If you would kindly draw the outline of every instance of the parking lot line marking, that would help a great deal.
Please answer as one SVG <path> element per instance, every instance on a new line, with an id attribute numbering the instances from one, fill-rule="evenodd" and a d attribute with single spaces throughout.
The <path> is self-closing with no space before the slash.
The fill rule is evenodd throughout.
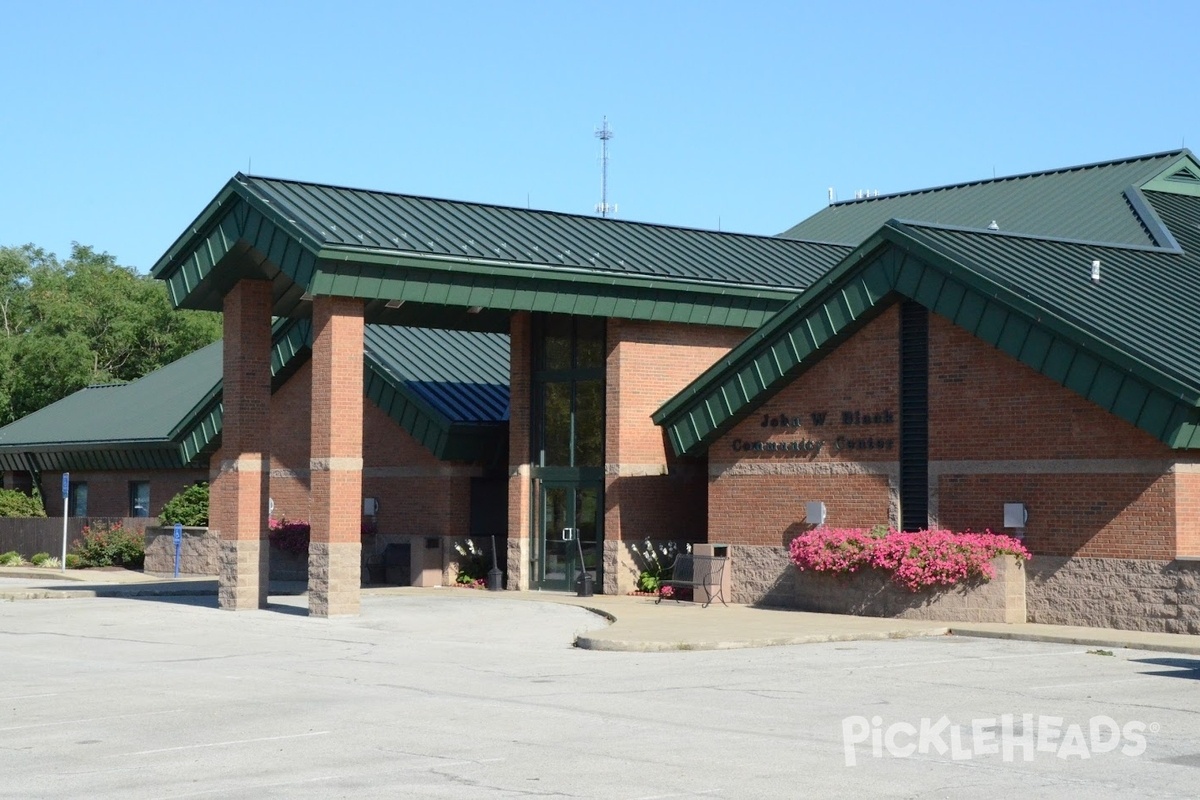
<path id="1" fill-rule="evenodd" d="M 186 745 L 125 753 L 107 756 L 109 758 L 117 758 L 171 752 L 192 749 L 219 747 L 261 742 L 320 736 L 329 734 L 330 730 L 304 733 L 217 742 Z"/>
<path id="2" fill-rule="evenodd" d="M 155 711 L 103 716 L 83 719 L 75 719 L 0 728 L 0 732 L 4 732 L 65 725 L 83 724 L 92 722 L 145 716 L 181 713 L 186 709 L 176 709 L 172 710 Z"/>
<path id="3" fill-rule="evenodd" d="M 0 696 L 0 701 L 28 699 L 40 698 L 57 696 L 57 693 L 42 693 L 40 694 L 19 695 L 7 696 Z"/>
<path id="4" fill-rule="evenodd" d="M 717 789 L 710 789 L 708 790 L 698 790 L 681 793 L 676 793 L 647 796 L 642 796 L 631 800 L 667 800 L 668 798 L 687 797 L 692 797 L 696 796 L 718 794 L 723 790 Z"/>

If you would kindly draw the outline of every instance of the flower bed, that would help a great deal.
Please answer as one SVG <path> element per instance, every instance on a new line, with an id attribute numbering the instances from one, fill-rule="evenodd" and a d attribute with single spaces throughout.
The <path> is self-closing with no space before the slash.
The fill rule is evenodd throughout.
<path id="1" fill-rule="evenodd" d="M 988 580 L 996 576 L 991 561 L 999 555 L 1011 555 L 1022 561 L 1030 559 L 1029 551 L 1016 539 L 988 531 L 955 533 L 945 530 L 906 532 L 877 528 L 871 530 L 818 528 L 796 537 L 789 547 L 790 560 L 801 570 L 832 573 L 851 574 L 865 568 L 879 569 L 889 573 L 893 582 L 913 592 L 941 586 L 952 586 L 977 579 Z"/>
<path id="2" fill-rule="evenodd" d="M 824 612 L 933 619 L 1012 622 L 1026 620 L 1023 562 L 1031 556 L 1020 542 L 1010 537 L 991 533 L 936 531 L 901 532 L 878 528 L 874 529 L 814 529 L 792 540 L 788 556 L 797 569 L 784 597 L 775 598 L 794 608 Z"/>

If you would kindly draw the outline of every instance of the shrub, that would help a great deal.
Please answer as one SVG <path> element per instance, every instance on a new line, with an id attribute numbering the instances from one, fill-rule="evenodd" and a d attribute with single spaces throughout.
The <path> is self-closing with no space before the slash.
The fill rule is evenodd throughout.
<path id="1" fill-rule="evenodd" d="M 954 533 L 947 530 L 907 532 L 891 530 L 882 535 L 876 530 L 818 528 L 795 538 L 789 548 L 790 560 L 801 570 L 849 574 L 866 567 L 879 569 L 889 573 L 893 582 L 913 592 L 937 586 L 951 586 L 974 579 L 987 580 L 995 576 L 990 559 L 1006 553 L 1026 561 L 1031 557 L 1028 551 L 1017 539 L 989 531 Z"/>
<path id="2" fill-rule="evenodd" d="M 0 566 L 6 567 L 9 566 L 20 566 L 24 564 L 24 560 L 20 554 L 16 551 L 10 551 L 0 554 Z"/>
<path id="3" fill-rule="evenodd" d="M 653 593 L 658 590 L 663 581 L 668 580 L 679 548 L 675 542 L 660 542 L 656 544 L 646 537 L 641 549 L 634 547 L 633 552 L 641 563 L 641 569 L 637 584 L 640 591 Z M 689 543 L 686 547 L 688 552 L 692 551 Z"/>
<path id="4" fill-rule="evenodd" d="M 123 566 L 134 570 L 143 567 L 145 557 L 143 536 L 137 532 L 124 528 L 120 522 L 111 524 L 101 523 L 83 528 L 81 540 L 75 542 L 74 553 L 79 556 L 79 567 Z M 68 566 L 70 566 L 70 555 L 68 555 Z"/>
<path id="5" fill-rule="evenodd" d="M 186 488 L 171 498 L 164 506 L 160 515 L 160 524 L 166 526 L 178 523 L 190 527 L 206 527 L 209 523 L 209 504 L 210 492 L 208 483 L 199 483 Z"/>
<path id="6" fill-rule="evenodd" d="M 66 555 L 66 569 L 79 569 L 83 567 L 82 558 L 76 553 L 71 552 Z"/>
<path id="7" fill-rule="evenodd" d="M 38 496 L 30 497 L 19 491 L 8 489 L 0 489 L 0 517 L 36 517 L 43 518 L 47 516 L 41 500 Z"/>
<path id="8" fill-rule="evenodd" d="M 484 550 L 475 544 L 469 537 L 464 543 L 457 543 L 453 546 L 459 555 L 458 568 L 456 582 L 460 584 L 480 584 L 485 581 L 489 570 L 491 562 Z"/>
<path id="9" fill-rule="evenodd" d="M 43 566 L 48 561 L 52 559 L 51 554 L 44 552 L 39 552 L 32 556 L 29 562 L 35 566 Z"/>
<path id="10" fill-rule="evenodd" d="M 310 532 L 310 524 L 306 521 L 299 520 L 293 521 L 282 518 L 269 520 L 269 538 L 271 545 L 283 551 L 297 555 L 305 555 L 309 552 Z"/>
<path id="11" fill-rule="evenodd" d="M 56 557 L 50 556 L 38 565 L 43 568 L 54 568 L 56 569 L 62 566 L 61 561 Z"/>

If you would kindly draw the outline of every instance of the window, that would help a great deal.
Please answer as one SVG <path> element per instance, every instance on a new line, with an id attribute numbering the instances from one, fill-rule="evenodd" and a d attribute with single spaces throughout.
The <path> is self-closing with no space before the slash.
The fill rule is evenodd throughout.
<path id="1" fill-rule="evenodd" d="M 87 482 L 77 482 L 73 481 L 69 483 L 68 492 L 68 515 L 76 517 L 84 517 L 88 516 L 88 486 Z"/>
<path id="2" fill-rule="evenodd" d="M 147 481 L 131 481 L 129 484 L 129 516 L 134 517 L 148 517 L 150 504 L 150 483 Z"/>
<path id="3" fill-rule="evenodd" d="M 605 319 L 554 315 L 535 317 L 535 349 L 534 398 L 540 423 L 534 427 L 536 462 L 542 468 L 597 469 L 603 468 L 605 332 Z"/>

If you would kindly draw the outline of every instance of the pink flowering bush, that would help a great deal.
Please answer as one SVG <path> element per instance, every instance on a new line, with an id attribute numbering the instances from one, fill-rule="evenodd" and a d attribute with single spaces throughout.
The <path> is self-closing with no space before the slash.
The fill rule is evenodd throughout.
<path id="1" fill-rule="evenodd" d="M 282 551 L 296 555 L 305 555 L 309 552 L 310 525 L 307 521 L 299 520 L 290 520 L 282 518 L 269 520 L 269 537 L 271 545 Z"/>
<path id="2" fill-rule="evenodd" d="M 790 559 L 799 569 L 848 575 L 865 567 L 889 572 L 894 583 L 914 592 L 937 586 L 951 586 L 975 579 L 991 580 L 995 573 L 991 560 L 998 555 L 1011 555 L 1023 560 L 1031 558 L 1028 550 L 1016 539 L 989 531 L 956 533 L 945 530 L 926 530 L 911 532 L 877 529 L 868 530 L 818 528 L 796 537 L 789 546 Z"/>
<path id="3" fill-rule="evenodd" d="M 309 522 L 302 520 L 290 520 L 285 517 L 269 519 L 269 538 L 271 545 L 282 551 L 296 555 L 308 555 L 309 549 L 311 527 Z M 361 524 L 361 534 L 366 535 L 375 534 L 377 531 L 374 519 L 366 519 Z"/>

